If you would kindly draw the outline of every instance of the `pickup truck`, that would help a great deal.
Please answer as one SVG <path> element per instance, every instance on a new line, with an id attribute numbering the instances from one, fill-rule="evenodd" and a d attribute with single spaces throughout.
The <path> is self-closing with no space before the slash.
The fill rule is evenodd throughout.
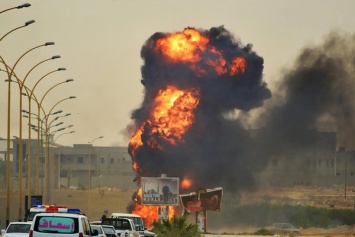
<path id="1" fill-rule="evenodd" d="M 106 218 L 101 221 L 102 226 L 103 225 L 110 225 L 114 227 L 116 231 L 116 234 L 121 237 L 139 237 L 139 233 L 135 228 L 135 226 L 132 220 L 127 218 Z"/>

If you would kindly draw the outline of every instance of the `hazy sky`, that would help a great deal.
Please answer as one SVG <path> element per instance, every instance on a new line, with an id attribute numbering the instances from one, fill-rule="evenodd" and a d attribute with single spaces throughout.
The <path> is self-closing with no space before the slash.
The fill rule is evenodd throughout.
<path id="1" fill-rule="evenodd" d="M 181 31 L 186 27 L 205 29 L 222 25 L 244 44 L 252 44 L 255 52 L 264 59 L 264 80 L 272 90 L 274 82 L 278 80 L 281 70 L 291 65 L 302 48 L 310 44 L 316 44 L 322 41 L 324 36 L 332 30 L 338 29 L 351 33 L 355 33 L 355 0 L 300 0 L 296 1 L 278 0 L 225 0 L 217 1 L 195 0 L 164 1 L 160 0 L 142 1 L 132 0 L 128 1 L 118 0 L 30 0 L 26 1 L 10 0 L 0 0 L 0 11 L 28 2 L 33 6 L 28 8 L 11 10 L 0 14 L 0 37 L 30 20 L 35 20 L 35 23 L 11 33 L 0 42 L 0 55 L 9 66 L 13 66 L 17 59 L 28 50 L 49 41 L 54 41 L 55 45 L 35 49 L 21 59 L 15 69 L 17 75 L 22 78 L 38 63 L 55 55 L 61 55 L 60 59 L 48 61 L 35 68 L 26 79 L 26 86 L 33 88 L 37 81 L 46 74 L 63 66 L 68 70 L 50 74 L 40 81 L 33 92 L 39 100 L 50 88 L 64 80 L 74 78 L 73 82 L 55 86 L 45 97 L 42 104 L 45 112 L 63 110 L 62 115 L 72 113 L 67 117 L 61 117 L 54 123 L 65 122 L 62 126 L 52 128 L 51 132 L 62 127 L 73 126 L 55 134 L 56 142 L 65 145 L 88 143 L 101 135 L 105 138 L 95 141 L 94 145 L 101 146 L 121 145 L 126 147 L 130 138 L 122 132 L 131 122 L 131 112 L 141 105 L 143 93 L 140 68 L 143 62 L 140 56 L 141 47 L 150 36 L 157 32 L 172 32 Z M 0 137 L 6 138 L 7 126 L 7 84 L 3 81 L 7 78 L 6 73 L 0 72 Z M 19 136 L 19 87 L 14 83 L 11 90 L 11 136 Z M 28 119 L 23 119 L 23 137 L 28 138 Z M 28 99 L 23 97 L 23 109 L 28 110 Z M 60 101 L 70 96 L 77 96 L 72 100 L 65 100 L 56 105 Z M 37 113 L 36 103 L 32 103 L 32 112 Z M 73 134 L 64 134 L 74 130 Z M 56 117 L 50 116 L 49 121 Z M 36 137 L 34 131 L 31 136 Z"/>

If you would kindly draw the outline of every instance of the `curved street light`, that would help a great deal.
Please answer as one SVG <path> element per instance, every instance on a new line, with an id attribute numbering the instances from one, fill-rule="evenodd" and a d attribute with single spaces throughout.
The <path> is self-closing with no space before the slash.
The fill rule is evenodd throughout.
<path id="1" fill-rule="evenodd" d="M 45 151 L 45 157 L 44 179 L 44 183 L 43 187 L 44 187 L 43 195 L 43 199 L 45 203 L 48 203 L 49 202 L 48 197 L 49 191 L 48 193 L 49 188 L 48 186 L 50 182 L 51 181 L 49 175 L 48 177 L 49 169 L 49 129 L 48 124 L 49 126 L 48 119 L 48 115 L 45 114 L 44 118 L 44 122 L 45 128 L 44 127 L 45 141 L 46 148 Z M 51 114 L 54 108 L 59 104 L 66 100 L 73 99 L 77 98 L 75 97 L 77 96 L 70 96 L 59 101 L 50 109 L 48 114 Z M 73 81 L 73 79 L 68 79 L 69 81 Z"/>
<path id="2" fill-rule="evenodd" d="M 57 59 L 61 57 L 59 55 L 55 55 L 50 58 L 43 60 L 38 63 L 31 68 L 27 73 L 22 81 L 22 83 L 18 83 L 20 92 L 20 94 L 23 94 L 23 92 L 22 92 L 25 85 L 25 82 L 31 72 L 37 67 L 47 61 Z M 37 163 L 39 160 L 39 137 L 36 138 L 38 138 L 37 143 Z M 22 96 L 20 96 L 20 116 L 21 114 L 22 108 Z M 22 134 L 22 117 L 21 115 L 20 117 L 20 131 Z M 36 193 L 38 196 L 39 192 L 39 187 L 36 187 Z M 28 88 L 26 88 L 27 94 L 31 90 Z M 22 144 L 20 144 L 20 145 L 22 151 Z M 18 198 L 21 200 L 22 198 L 23 197 Z M 33 96 L 35 97 L 34 94 Z"/>
<path id="3" fill-rule="evenodd" d="M 71 132 L 63 133 L 57 136 L 57 138 L 53 141 L 56 142 L 58 138 L 64 135 L 69 134 L 75 133 L 75 131 L 69 131 Z"/>
<path id="4" fill-rule="evenodd" d="M 89 178 L 89 199 L 88 197 L 89 203 L 89 214 L 91 214 L 91 188 L 92 184 L 91 171 L 91 163 L 92 155 L 90 152 L 89 157 L 89 170 L 88 174 Z M 87 142 L 92 145 L 96 140 L 104 138 L 104 136 L 100 136 L 95 138 L 90 142 L 91 141 Z"/>
<path id="5" fill-rule="evenodd" d="M 20 156 L 19 163 L 19 180 L 20 178 L 19 187 L 19 220 L 21 220 L 22 212 L 22 205 L 20 205 L 22 202 L 22 158 L 23 154 L 22 141 L 22 119 L 21 112 L 23 107 L 22 106 L 22 96 L 20 96 L 19 105 L 20 116 L 19 123 L 19 133 L 20 131 L 19 137 L 20 135 L 19 144 L 19 158 Z M 24 87 L 29 95 L 30 88 L 29 90 L 29 88 L 25 86 L 25 82 L 31 72 L 37 67 L 47 61 L 57 59 L 61 57 L 59 55 L 55 55 L 50 58 L 43 60 L 35 65 L 28 71 L 23 80 L 21 80 L 16 76 L 17 81 L 18 83 L 20 94 L 25 95 L 23 91 Z M 37 140 L 37 145 L 38 143 L 37 150 L 37 155 L 38 159 L 36 160 L 39 160 L 39 149 L 38 151 L 39 145 L 39 140 Z M 36 193 L 38 196 L 39 192 L 39 188 L 36 188 Z"/>
<path id="6" fill-rule="evenodd" d="M 29 114 L 31 114 L 32 107 L 31 104 L 31 99 L 35 100 L 37 104 L 38 108 L 38 118 L 40 118 L 40 108 L 42 104 L 43 98 L 42 99 L 40 104 L 35 96 L 34 91 L 39 83 L 40 82 L 49 75 L 55 72 L 62 71 L 66 69 L 64 68 L 59 68 L 56 70 L 54 70 L 46 74 L 39 79 L 35 84 L 32 89 L 26 89 L 27 94 L 28 98 Z M 29 142 L 28 151 L 28 157 L 27 162 L 28 160 L 28 171 L 29 169 L 28 176 L 28 200 L 30 204 L 31 196 L 31 175 L 30 171 L 32 170 L 31 167 L 32 158 L 31 145 L 31 129 L 29 126 L 28 131 L 28 144 Z M 28 124 L 31 124 L 31 116 L 29 116 L 28 120 L 29 120 Z M 37 162 L 39 162 L 39 155 L 37 151 Z M 53 87 L 52 87 L 46 92 L 45 97 L 47 94 Z M 39 191 L 39 187 L 37 187 L 36 190 L 37 194 Z M 39 142 L 40 141 L 37 141 L 37 147 Z M 59 83 L 55 85 L 58 85 L 63 83 Z M 38 123 L 39 125 L 39 121 L 38 119 Z"/>
<path id="7" fill-rule="evenodd" d="M 93 142 L 99 139 L 105 138 L 103 137 L 105 136 L 100 136 L 94 139 L 90 142 L 87 143 L 92 144 L 93 144 Z"/>
<path id="8" fill-rule="evenodd" d="M 41 47 L 45 46 L 54 45 L 54 43 L 52 42 L 47 42 L 45 43 L 31 48 L 21 55 L 16 61 L 12 67 L 11 67 L 7 64 L 2 56 L 0 56 L 0 61 L 5 67 L 8 77 L 8 96 L 7 107 L 8 105 L 7 112 L 7 150 L 6 155 L 7 159 L 6 168 L 6 194 L 7 192 L 6 199 L 7 199 L 6 204 L 6 222 L 7 226 L 9 224 L 10 208 L 10 189 L 11 191 L 10 184 L 11 186 L 10 179 L 11 175 L 10 164 L 10 143 L 11 111 L 11 80 L 13 76 L 18 80 L 18 79 L 15 75 L 15 69 L 18 64 L 22 58 L 30 52 Z M 30 23 L 28 22 L 27 21 L 26 25 L 27 27 L 27 23 L 30 24 L 34 22 L 34 21 Z M 4 38 L 7 34 L 1 38 L 0 41 Z"/>
<path id="9" fill-rule="evenodd" d="M 26 27 L 31 24 L 35 23 L 35 22 L 34 20 L 30 20 L 30 21 L 25 22 L 25 24 L 21 26 L 15 28 L 11 30 L 4 35 L 0 38 L 0 42 L 8 35 L 13 32 L 19 29 Z"/>
<path id="10" fill-rule="evenodd" d="M 55 133 L 59 131 L 57 130 L 58 131 L 51 132 L 49 138 L 50 141 L 49 141 L 53 146 L 57 146 L 56 145 L 54 138 Z M 73 125 L 69 125 L 65 127 L 62 127 L 60 131 L 65 130 L 65 129 L 73 127 Z M 63 122 L 60 123 L 63 124 Z"/>
<path id="11" fill-rule="evenodd" d="M 31 4 L 27 3 L 21 5 L 14 7 L 13 7 L 0 11 L 0 15 L 1 14 L 7 11 L 15 9 L 19 9 L 26 8 L 31 6 Z"/>

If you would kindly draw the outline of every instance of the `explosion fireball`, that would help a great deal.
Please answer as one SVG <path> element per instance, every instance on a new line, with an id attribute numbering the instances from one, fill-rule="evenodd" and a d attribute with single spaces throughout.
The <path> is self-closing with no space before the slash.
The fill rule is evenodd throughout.
<path id="1" fill-rule="evenodd" d="M 238 188 L 237 178 L 252 179 L 248 171 L 233 172 L 227 176 L 222 174 L 221 170 L 236 168 L 244 158 L 238 157 L 242 150 L 242 144 L 238 144 L 238 136 L 245 136 L 245 131 L 238 126 L 231 126 L 230 122 L 224 118 L 223 114 L 230 111 L 239 110 L 247 111 L 261 106 L 264 100 L 270 98 L 271 94 L 262 80 L 263 59 L 253 52 L 250 44 L 243 46 L 222 26 L 204 30 L 187 28 L 180 32 L 170 33 L 156 33 L 150 37 L 142 47 L 141 54 L 144 64 L 141 69 L 142 73 L 142 83 L 145 89 L 145 96 L 141 107 L 133 112 L 132 117 L 136 129 L 129 143 L 129 153 L 132 158 L 134 170 L 137 174 L 137 182 L 142 177 L 157 177 L 164 173 L 174 177 L 181 177 L 180 190 L 185 191 L 193 190 L 208 185 L 228 186 Z M 144 218 L 148 227 L 158 216 L 157 207 L 139 205 L 139 192 L 134 196 L 135 202 L 132 212 L 139 214 Z"/>

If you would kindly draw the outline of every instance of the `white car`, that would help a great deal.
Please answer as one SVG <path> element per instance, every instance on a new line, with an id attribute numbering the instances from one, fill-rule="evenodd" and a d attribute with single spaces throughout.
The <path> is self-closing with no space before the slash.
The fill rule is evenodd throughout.
<path id="1" fill-rule="evenodd" d="M 131 219 L 133 222 L 135 226 L 136 231 L 138 231 L 140 236 L 141 237 L 155 237 L 157 236 L 155 233 L 148 231 L 146 227 L 144 226 L 142 217 L 138 215 L 129 213 L 112 213 L 111 216 L 111 218 L 124 218 Z"/>
<path id="2" fill-rule="evenodd" d="M 101 224 L 104 225 L 109 225 L 114 227 L 116 231 L 116 234 L 121 237 L 140 237 L 139 233 L 136 229 L 134 223 L 131 219 L 125 218 L 106 218 L 104 219 L 103 219 Z"/>
<path id="3" fill-rule="evenodd" d="M 91 230 L 94 231 L 92 230 L 97 230 L 98 232 L 98 237 L 107 237 L 102 226 L 103 225 L 97 225 L 91 224 Z"/>
<path id="4" fill-rule="evenodd" d="M 11 222 L 6 229 L 2 229 L 1 232 L 2 237 L 28 237 L 30 231 L 31 223 L 25 222 Z"/>
<path id="5" fill-rule="evenodd" d="M 98 230 L 91 230 L 90 224 L 88 219 L 85 215 L 69 213 L 58 213 L 54 212 L 52 213 L 39 213 L 34 217 L 28 237 L 79 237 L 89 237 L 98 235 Z"/>
<path id="6" fill-rule="evenodd" d="M 113 226 L 107 225 L 102 225 L 103 230 L 107 237 L 119 237 L 116 233 L 116 232 Z"/>

